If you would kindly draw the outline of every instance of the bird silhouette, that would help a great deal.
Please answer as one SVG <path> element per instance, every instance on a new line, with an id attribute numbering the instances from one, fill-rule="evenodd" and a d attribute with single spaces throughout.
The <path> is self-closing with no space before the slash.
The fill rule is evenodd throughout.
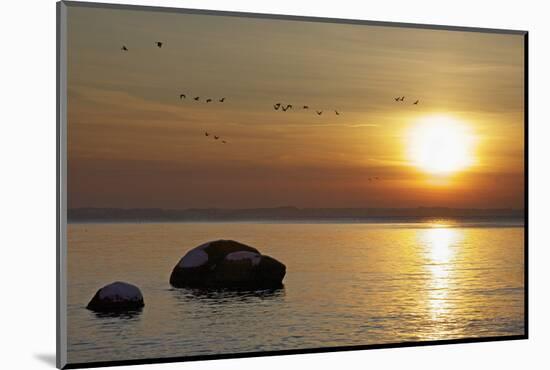
<path id="1" fill-rule="evenodd" d="M 158 47 L 159 48 L 161 48 L 163 44 L 163 42 L 157 41 L 156 44 Z"/>
<path id="2" fill-rule="evenodd" d="M 405 97 L 406 96 L 402 96 L 400 99 L 400 101 L 404 101 Z"/>
<path id="3" fill-rule="evenodd" d="M 281 104 L 282 103 L 278 103 L 273 106 L 275 110 L 278 110 L 280 108 Z"/>
<path id="4" fill-rule="evenodd" d="M 225 97 L 224 97 L 220 99 L 219 98 L 219 102 L 223 103 L 225 101 Z"/>
<path id="5" fill-rule="evenodd" d="M 186 95 L 184 94 L 180 94 L 180 99 L 182 99 L 186 98 Z"/>
<path id="6" fill-rule="evenodd" d="M 205 132 L 205 136 L 209 137 L 207 136 L 211 135 L 207 132 Z"/>
<path id="7" fill-rule="evenodd" d="M 338 115 L 340 115 L 340 113 L 336 110 L 335 109 L 335 114 Z"/>
<path id="8" fill-rule="evenodd" d="M 127 47 L 124 45 L 123 45 L 121 49 L 123 51 L 128 51 Z"/>
<path id="9" fill-rule="evenodd" d="M 200 97 L 198 96 L 193 98 L 195 101 L 199 101 Z"/>
<path id="10" fill-rule="evenodd" d="M 320 115 L 324 112 L 322 111 L 316 111 L 317 114 Z"/>
<path id="11" fill-rule="evenodd" d="M 305 105 L 304 104 L 303 109 L 309 109 L 309 106 Z"/>
<path id="12" fill-rule="evenodd" d="M 397 102 L 401 101 L 400 100 L 400 97 L 396 97 L 393 99 Z"/>
<path id="13" fill-rule="evenodd" d="M 214 139 L 217 140 L 220 138 L 218 136 L 214 136 Z"/>
<path id="14" fill-rule="evenodd" d="M 224 140 L 221 141 L 223 142 L 221 143 L 226 144 L 226 141 Z"/>
<path id="15" fill-rule="evenodd" d="M 206 103 L 208 103 L 212 101 L 212 99 L 208 98 L 206 101 Z"/>
<path id="16" fill-rule="evenodd" d="M 418 105 L 419 101 L 420 100 L 417 100 L 412 104 L 417 105 Z"/>
<path id="17" fill-rule="evenodd" d="M 282 110 L 286 112 L 287 110 L 293 108 L 293 106 L 289 104 L 285 107 L 282 107 Z"/>

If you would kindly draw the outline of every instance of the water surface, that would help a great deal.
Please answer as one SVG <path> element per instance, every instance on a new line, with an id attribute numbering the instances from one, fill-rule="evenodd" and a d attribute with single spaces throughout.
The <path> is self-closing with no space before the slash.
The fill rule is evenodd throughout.
<path id="1" fill-rule="evenodd" d="M 68 358 L 70 363 L 295 349 L 524 334 L 523 290 L 524 230 L 521 225 L 491 223 L 462 225 L 454 222 L 450 227 L 428 223 L 405 224 L 323 223 L 112 223 L 108 224 L 70 224 L 68 228 Z M 236 239 L 286 263 L 285 289 L 273 291 L 241 292 L 204 292 L 187 289 L 173 289 L 168 282 L 172 268 L 187 250 L 206 241 L 216 239 Z M 84 308 L 98 288 L 115 280 L 126 281 L 140 286 L 145 299 L 145 308 L 140 312 L 120 316 L 98 315 Z"/>

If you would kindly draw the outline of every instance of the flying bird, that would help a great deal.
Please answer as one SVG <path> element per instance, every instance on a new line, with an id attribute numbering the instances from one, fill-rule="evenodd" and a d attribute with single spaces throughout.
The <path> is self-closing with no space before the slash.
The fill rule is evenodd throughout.
<path id="1" fill-rule="evenodd" d="M 324 112 L 322 111 L 316 111 L 317 114 L 320 115 Z"/>
<path id="2" fill-rule="evenodd" d="M 400 101 L 404 101 L 405 97 L 406 96 L 402 96 L 400 99 Z"/>
<path id="3" fill-rule="evenodd" d="M 400 97 L 396 97 L 393 99 L 397 102 L 401 101 L 400 100 Z"/>
<path id="4" fill-rule="evenodd" d="M 206 101 L 206 103 L 208 103 L 212 101 L 212 99 L 208 98 Z"/>
<path id="5" fill-rule="evenodd" d="M 281 103 L 278 103 L 273 106 L 275 110 L 278 110 L 281 105 Z"/>
<path id="6" fill-rule="evenodd" d="M 193 98 L 195 101 L 199 101 L 200 97 L 198 96 Z"/>
<path id="7" fill-rule="evenodd" d="M 224 140 L 221 141 L 223 142 L 221 143 L 226 144 L 226 141 Z"/>
<path id="8" fill-rule="evenodd" d="M 123 45 L 121 49 L 123 51 L 128 51 L 127 47 L 124 45 Z"/>
<path id="9" fill-rule="evenodd" d="M 335 114 L 338 115 L 340 115 L 340 113 L 336 110 L 335 109 Z"/>
<path id="10" fill-rule="evenodd" d="M 224 97 L 220 99 L 219 98 L 219 102 L 223 103 L 225 101 L 225 97 Z"/>
<path id="11" fill-rule="evenodd" d="M 163 44 L 163 42 L 157 41 L 156 44 L 158 47 L 159 48 L 161 48 Z"/>
<path id="12" fill-rule="evenodd" d="M 214 139 L 217 140 L 220 138 L 218 136 L 214 136 Z"/>
<path id="13" fill-rule="evenodd" d="M 417 105 L 419 102 L 419 100 L 417 100 L 412 104 Z"/>
<path id="14" fill-rule="evenodd" d="M 180 99 L 182 99 L 186 98 L 186 95 L 184 94 L 180 94 Z"/>
<path id="15" fill-rule="evenodd" d="M 282 107 L 282 110 L 286 112 L 289 108 L 293 108 L 293 106 L 289 104 L 285 107 Z"/>
<path id="16" fill-rule="evenodd" d="M 205 132 L 205 136 L 209 137 L 207 136 L 211 135 L 207 132 Z"/>
<path id="17" fill-rule="evenodd" d="M 305 105 L 304 104 L 303 109 L 309 109 L 309 106 Z"/>

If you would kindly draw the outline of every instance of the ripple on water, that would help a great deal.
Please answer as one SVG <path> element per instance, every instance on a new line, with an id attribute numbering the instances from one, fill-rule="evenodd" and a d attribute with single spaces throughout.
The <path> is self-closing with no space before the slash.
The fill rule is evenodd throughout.
<path id="1" fill-rule="evenodd" d="M 180 224 L 168 224 L 86 224 L 69 225 L 69 244 L 68 337 L 70 362 L 102 361 L 310 348 L 524 334 L 523 293 L 523 227 L 461 227 L 457 225 L 441 231 L 432 227 L 374 224 Z M 254 291 L 175 289 L 168 284 L 169 272 L 187 250 L 206 241 L 222 237 L 235 239 L 258 248 L 288 265 L 283 289 Z M 115 315 L 93 313 L 84 308 L 99 286 L 121 279 L 139 286 L 144 295 L 145 306 L 141 311 Z"/>

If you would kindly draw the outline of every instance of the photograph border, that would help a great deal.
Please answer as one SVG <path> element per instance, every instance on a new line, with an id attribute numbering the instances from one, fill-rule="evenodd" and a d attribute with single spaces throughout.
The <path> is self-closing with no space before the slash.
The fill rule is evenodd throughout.
<path id="1" fill-rule="evenodd" d="M 518 340 L 529 339 L 529 275 L 528 246 L 529 222 L 528 140 L 529 80 L 528 31 L 522 30 L 500 29 L 394 22 L 287 15 L 240 12 L 196 9 L 72 1 L 61 1 L 56 3 L 56 39 L 57 43 L 56 80 L 56 192 L 56 306 L 56 366 L 61 369 L 85 368 L 209 360 L 333 352 L 389 348 L 396 348 Z M 266 351 L 139 359 L 85 362 L 81 363 L 67 363 L 67 204 L 67 7 L 80 7 L 140 11 L 148 11 L 174 13 L 278 20 L 391 27 L 518 35 L 523 36 L 524 42 L 524 331 L 523 335 L 481 337 L 456 339 L 389 343 Z"/>

